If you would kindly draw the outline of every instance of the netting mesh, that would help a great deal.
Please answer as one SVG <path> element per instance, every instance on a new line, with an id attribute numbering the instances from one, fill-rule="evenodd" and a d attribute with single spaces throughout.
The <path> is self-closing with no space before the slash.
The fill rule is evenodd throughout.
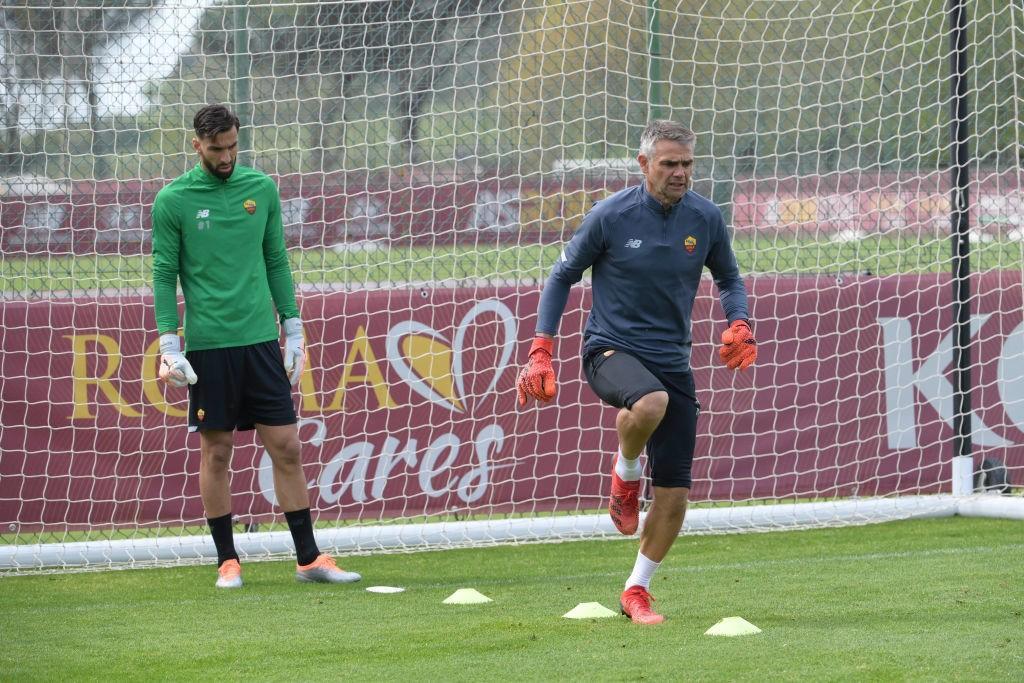
<path id="1" fill-rule="evenodd" d="M 360 528 L 385 523 L 538 518 L 600 509 L 614 440 L 613 419 L 582 380 L 577 353 L 590 296 L 586 280 L 571 297 L 558 347 L 560 390 L 557 406 L 517 411 L 511 391 L 521 343 L 532 335 L 539 287 L 559 250 L 594 201 L 642 179 L 635 161 L 639 132 L 653 116 L 679 119 L 698 132 L 696 190 L 722 206 L 748 286 L 761 355 L 755 370 L 736 377 L 715 364 L 714 347 L 723 324 L 713 284 L 704 282 L 694 313 L 694 368 L 703 408 L 692 498 L 699 505 L 741 506 L 949 492 L 952 417 L 950 272 L 950 52 L 948 8 L 942 0 L 655 3 L 474 0 L 363 2 L 212 2 L 208 0 L 12 0 L 0 10 L 0 224 L 3 327 L 0 543 L 12 546 L 109 538 L 125 541 L 205 534 L 197 484 L 198 442 L 185 434 L 185 394 L 158 385 L 150 284 L 149 208 L 158 189 L 193 165 L 191 118 L 204 103 L 227 102 L 242 118 L 240 161 L 269 173 L 280 187 L 286 233 L 312 360 L 296 398 L 315 515 L 322 528 Z M 1020 185 L 1022 7 L 995 1 L 968 5 L 973 337 L 973 423 L 978 469 L 1024 481 L 1024 323 L 1021 318 L 1024 211 Z M 250 528 L 280 528 L 267 457 L 251 434 L 242 434 L 234 458 L 235 515 Z M 410 548 L 457 542 L 425 531 L 397 542 Z M 484 525 L 475 543 L 498 537 Z M 825 512 L 806 523 L 833 523 Z"/>

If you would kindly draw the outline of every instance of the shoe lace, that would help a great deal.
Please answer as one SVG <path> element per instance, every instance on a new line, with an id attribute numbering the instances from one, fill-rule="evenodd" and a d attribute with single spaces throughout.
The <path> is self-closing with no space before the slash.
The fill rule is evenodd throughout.
<path id="1" fill-rule="evenodd" d="M 633 609 L 638 608 L 644 610 L 650 611 L 650 603 L 656 599 L 645 589 L 641 586 L 634 586 L 627 590 L 627 600 Z"/>
<path id="2" fill-rule="evenodd" d="M 613 487 L 612 493 L 612 497 L 624 500 L 636 499 L 639 495 L 639 487 L 638 482 L 624 482 L 620 480 L 619 487 Z"/>
<path id="3" fill-rule="evenodd" d="M 326 554 L 322 554 L 315 563 L 318 566 L 322 568 L 337 569 L 337 565 L 335 559 L 331 556 Z"/>
<path id="4" fill-rule="evenodd" d="M 638 504 L 638 490 L 617 493 L 613 492 L 610 506 L 615 515 L 619 515 L 623 514 L 627 508 Z"/>

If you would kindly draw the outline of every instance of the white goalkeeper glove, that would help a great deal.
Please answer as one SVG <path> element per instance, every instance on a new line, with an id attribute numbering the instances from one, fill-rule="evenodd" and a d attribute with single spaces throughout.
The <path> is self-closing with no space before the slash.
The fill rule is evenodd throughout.
<path id="1" fill-rule="evenodd" d="M 284 320 L 282 324 L 285 334 L 284 367 L 289 376 L 289 380 L 292 385 L 296 385 L 302 374 L 306 361 L 302 323 L 300 318 L 290 318 Z"/>
<path id="2" fill-rule="evenodd" d="M 183 387 L 197 382 L 197 376 L 189 362 L 181 352 L 179 336 L 175 333 L 168 333 L 160 336 L 160 348 L 161 356 L 160 361 L 159 376 L 162 381 L 175 387 Z"/>

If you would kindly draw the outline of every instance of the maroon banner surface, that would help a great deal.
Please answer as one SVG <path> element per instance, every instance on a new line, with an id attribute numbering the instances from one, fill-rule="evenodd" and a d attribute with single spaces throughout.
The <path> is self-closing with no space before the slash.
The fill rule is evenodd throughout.
<path id="1" fill-rule="evenodd" d="M 604 505 L 606 474 L 615 445 L 614 409 L 601 405 L 582 378 L 578 355 L 590 290 L 574 287 L 556 348 L 559 394 L 551 405 L 516 407 L 514 379 L 535 325 L 537 288 L 459 289 L 412 289 L 303 295 L 301 304 L 311 358 L 295 396 L 313 507 L 319 518 L 380 519 L 454 511 L 460 514 L 591 509 Z M 702 406 L 692 497 L 696 500 L 777 499 L 949 491 L 952 406 L 952 344 L 948 277 L 922 275 L 882 277 L 764 277 L 748 280 L 760 356 L 754 369 L 736 374 L 718 365 L 714 349 L 724 323 L 713 287 L 706 281 L 695 305 L 693 367 Z M 156 380 L 157 342 L 150 301 L 141 297 L 0 303 L 2 354 L 0 425 L 0 524 L 12 528 L 169 524 L 200 520 L 198 435 L 186 433 L 184 389 L 166 389 Z M 977 459 L 996 456 L 1012 468 L 1024 467 L 1024 332 L 1021 272 L 995 272 L 973 277 L 974 307 L 972 349 L 974 447 Z M 257 519 L 275 512 L 270 461 L 250 431 L 237 435 L 232 485 L 236 515 Z"/>
<path id="2" fill-rule="evenodd" d="M 363 240 L 378 240 L 397 245 L 502 244 L 552 243 L 567 240 L 594 202 L 638 180 L 640 176 L 568 174 L 446 180 L 395 173 L 384 176 L 365 174 L 312 174 L 275 177 L 281 190 L 285 235 L 290 246 L 322 247 Z M 897 233 L 929 239 L 946 237 L 950 223 L 948 173 L 908 174 L 858 172 L 783 178 L 737 178 L 724 199 L 731 225 L 740 234 L 763 230 L 775 234 L 851 234 Z M 0 205 L 0 248 L 7 253 L 145 253 L 149 251 L 151 204 L 161 185 L 155 182 L 79 183 L 42 194 L 7 195 Z M 983 174 L 971 184 L 970 222 L 978 234 L 1019 239 L 1024 232 L 1024 198 L 1015 173 Z M 711 193 L 707 181 L 698 180 L 698 191 Z"/>

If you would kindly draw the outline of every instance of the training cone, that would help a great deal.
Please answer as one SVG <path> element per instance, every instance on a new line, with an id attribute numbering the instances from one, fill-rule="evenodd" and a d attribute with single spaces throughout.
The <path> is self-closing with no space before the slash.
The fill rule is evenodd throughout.
<path id="1" fill-rule="evenodd" d="M 613 617 L 618 614 L 597 602 L 588 602 L 579 604 L 567 613 L 563 615 L 564 618 L 575 619 L 584 619 Z"/>
<path id="2" fill-rule="evenodd" d="M 490 598 L 471 588 L 465 588 L 457 590 L 442 602 L 445 604 L 477 604 L 491 602 Z"/>
<path id="3" fill-rule="evenodd" d="M 750 635 L 761 633 L 761 629 L 740 617 L 727 617 L 717 623 L 706 631 L 704 635 L 733 637 L 734 636 Z"/>

